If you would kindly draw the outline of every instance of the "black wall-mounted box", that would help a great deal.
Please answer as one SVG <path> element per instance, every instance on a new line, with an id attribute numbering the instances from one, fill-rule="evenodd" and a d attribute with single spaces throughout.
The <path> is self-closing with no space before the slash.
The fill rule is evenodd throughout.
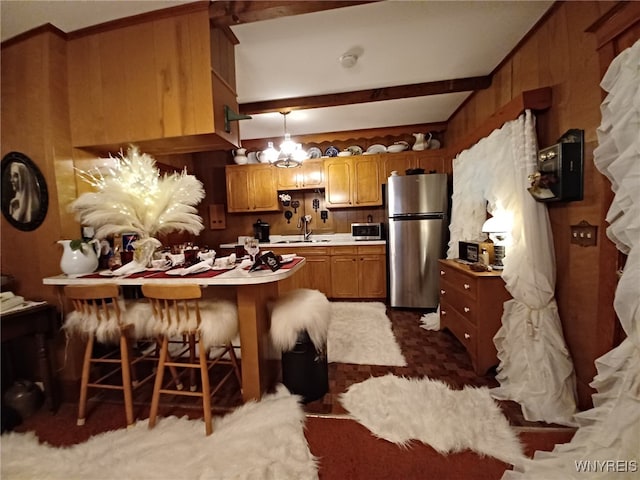
<path id="1" fill-rule="evenodd" d="M 531 176 L 532 184 L 528 190 L 537 201 L 546 202 L 583 200 L 583 143 L 580 130 L 571 131 L 578 141 L 558 143 L 540 150 L 538 154 L 536 175 Z"/>

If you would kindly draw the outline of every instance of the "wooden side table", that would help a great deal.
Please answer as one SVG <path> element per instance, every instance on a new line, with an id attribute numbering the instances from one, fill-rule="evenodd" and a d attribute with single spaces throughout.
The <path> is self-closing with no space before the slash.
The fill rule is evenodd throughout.
<path id="1" fill-rule="evenodd" d="M 25 336 L 34 336 L 36 340 L 40 373 L 44 386 L 45 401 L 52 412 L 58 411 L 59 401 L 53 368 L 49 352 L 48 339 L 53 337 L 56 329 L 56 322 L 57 312 L 53 305 L 45 303 L 6 313 L 0 314 L 1 338 L 4 347 L 6 342 Z"/>
<path id="2" fill-rule="evenodd" d="M 439 260 L 441 326 L 450 330 L 468 351 L 475 371 L 478 375 L 484 375 L 493 366 L 498 364 L 497 353 L 493 338 L 500 327 L 503 310 L 503 303 L 511 298 L 498 271 L 486 272 L 474 272 L 468 266 L 452 260 Z"/>

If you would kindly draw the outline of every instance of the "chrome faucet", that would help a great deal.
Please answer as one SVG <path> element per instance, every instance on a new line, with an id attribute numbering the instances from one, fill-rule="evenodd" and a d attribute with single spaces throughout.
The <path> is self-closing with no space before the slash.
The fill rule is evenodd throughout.
<path id="1" fill-rule="evenodd" d="M 308 224 L 311 220 L 312 219 L 311 215 L 306 215 L 299 218 L 297 227 L 303 229 L 303 237 L 304 241 L 308 241 L 310 237 L 313 232 L 310 230 L 308 230 Z"/>

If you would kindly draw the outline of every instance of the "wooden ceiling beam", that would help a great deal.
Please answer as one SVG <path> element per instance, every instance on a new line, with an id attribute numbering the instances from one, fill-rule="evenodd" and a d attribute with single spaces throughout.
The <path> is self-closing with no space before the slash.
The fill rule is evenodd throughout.
<path id="1" fill-rule="evenodd" d="M 243 114 L 255 114 L 298 110 L 315 108 L 330 107 L 396 99 L 416 97 L 485 89 L 491 85 L 491 76 L 482 76 L 405 85 L 331 94 L 272 100 L 239 104 L 239 111 Z"/>
<path id="2" fill-rule="evenodd" d="M 217 27 L 224 27 L 272 19 L 282 17 L 310 13 L 351 6 L 372 3 L 380 0 L 358 1 L 344 1 L 340 0 L 322 1 L 310 0 L 306 1 L 294 0 L 265 1 L 245 0 L 233 0 L 229 1 L 212 1 L 209 11 L 211 24 Z"/>

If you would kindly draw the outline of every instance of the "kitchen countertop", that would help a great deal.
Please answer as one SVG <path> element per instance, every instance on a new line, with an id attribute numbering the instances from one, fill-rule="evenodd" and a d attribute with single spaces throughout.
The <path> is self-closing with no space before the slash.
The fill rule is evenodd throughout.
<path id="1" fill-rule="evenodd" d="M 271 248 L 297 246 L 312 247 L 329 246 L 386 245 L 386 240 L 372 240 L 364 241 L 356 240 L 348 233 L 339 233 L 335 234 L 312 234 L 309 241 L 304 241 L 302 235 L 271 235 L 269 243 L 260 243 L 261 250 L 266 247 Z M 237 243 L 227 243 L 218 246 L 223 249 L 233 249 Z"/>

